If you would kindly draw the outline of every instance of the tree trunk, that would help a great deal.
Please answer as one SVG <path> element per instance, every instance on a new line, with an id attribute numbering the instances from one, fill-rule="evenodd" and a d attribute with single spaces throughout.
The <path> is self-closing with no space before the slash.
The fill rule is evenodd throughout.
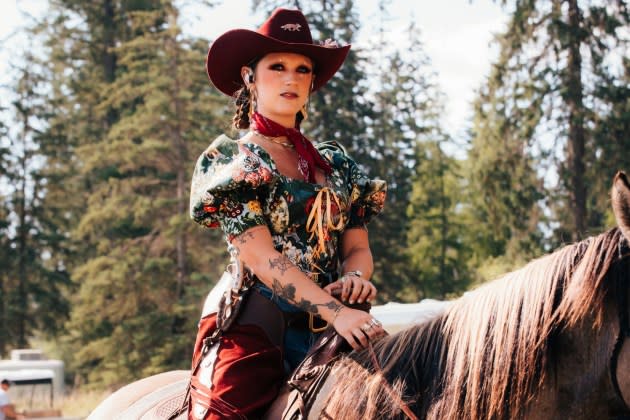
<path id="1" fill-rule="evenodd" d="M 176 299 L 182 299 L 184 294 L 184 288 L 187 281 L 188 274 L 187 263 L 187 239 L 185 229 L 179 229 L 177 234 L 176 243 L 177 267 L 177 278 Z M 185 172 L 181 166 L 177 169 L 177 185 L 176 189 L 177 203 L 177 215 L 183 215 L 187 214 L 187 205 L 186 200 L 188 189 L 186 183 L 186 176 Z"/>
<path id="2" fill-rule="evenodd" d="M 104 32 L 102 50 L 102 60 L 105 82 L 109 84 L 115 80 L 116 76 L 116 54 L 112 51 L 116 44 L 115 39 L 116 32 L 115 21 L 115 14 L 114 5 L 112 0 L 105 0 L 103 4 L 103 25 L 102 27 Z M 117 112 L 110 106 L 107 111 L 106 118 L 106 128 L 108 129 L 117 121 Z"/>
<path id="3" fill-rule="evenodd" d="M 8 340 L 9 336 L 8 325 L 7 321 L 6 306 L 5 299 L 6 301 L 6 292 L 4 284 L 4 275 L 0 273 L 0 336 L 4 338 L 0 342 L 0 357 L 4 356 L 6 349 L 6 344 Z"/>
<path id="4" fill-rule="evenodd" d="M 440 143 L 436 142 L 437 150 L 437 154 L 439 169 L 438 173 L 440 190 L 440 212 L 441 234 L 440 267 L 440 271 L 439 275 L 441 286 L 441 298 L 445 298 L 449 288 L 448 285 L 448 280 L 446 270 L 446 257 L 447 247 L 448 225 L 446 202 L 446 194 L 444 166 L 443 157 Z"/>
<path id="5" fill-rule="evenodd" d="M 585 139 L 582 77 L 582 62 L 580 50 L 581 40 L 581 12 L 576 0 L 568 0 L 569 8 L 569 27 L 568 64 L 566 84 L 567 88 L 566 98 L 569 114 L 569 128 L 567 150 L 567 157 L 570 183 L 569 190 L 573 216 L 573 242 L 581 239 L 586 231 L 586 188 L 584 180 L 585 174 L 585 165 L 584 161 L 585 149 Z"/>
<path id="6" fill-rule="evenodd" d="M 175 95 L 173 103 L 175 108 L 174 112 L 175 116 L 173 135 L 177 159 L 176 166 L 176 188 L 177 206 L 176 211 L 179 216 L 188 214 L 188 204 L 187 200 L 189 188 L 186 182 L 186 166 L 188 163 L 188 157 L 187 146 L 183 137 L 184 129 L 181 122 L 186 120 L 183 101 L 176 95 L 181 91 L 178 54 L 179 55 L 177 43 L 173 40 L 169 39 L 167 48 L 172 49 L 171 53 L 172 59 L 171 58 L 172 79 L 174 82 L 174 87 L 173 94 Z M 185 229 L 179 229 L 176 238 L 177 276 L 176 299 L 182 299 L 184 294 L 184 288 L 187 282 L 188 275 L 187 258 L 187 238 Z"/>
<path id="7" fill-rule="evenodd" d="M 23 141 L 21 146 L 23 147 L 20 165 L 21 175 L 21 182 L 18 201 L 18 218 L 19 218 L 17 251 L 18 253 L 18 295 L 15 321 L 17 324 L 17 343 L 20 348 L 25 348 L 27 344 L 26 337 L 27 293 L 27 274 L 26 270 L 27 258 L 27 241 L 28 229 L 26 225 L 26 189 L 27 167 L 26 135 L 28 124 L 28 117 L 24 115 Z"/>
<path id="8" fill-rule="evenodd" d="M 116 31 L 114 19 L 114 13 L 115 15 L 113 0 L 105 0 L 103 4 L 103 29 L 104 33 L 103 38 L 102 63 L 106 82 L 110 83 L 115 80 L 116 58 L 115 54 L 111 49 L 115 47 L 115 35 Z"/>

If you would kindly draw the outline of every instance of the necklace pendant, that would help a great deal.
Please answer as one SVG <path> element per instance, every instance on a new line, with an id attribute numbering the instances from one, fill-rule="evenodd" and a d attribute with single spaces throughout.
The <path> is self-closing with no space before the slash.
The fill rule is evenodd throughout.
<path id="1" fill-rule="evenodd" d="M 309 169 L 307 161 L 300 155 L 298 158 L 298 169 L 306 181 L 309 181 L 310 177 Z"/>
<path id="2" fill-rule="evenodd" d="M 290 142 L 281 141 L 279 137 L 274 137 L 265 135 L 259 132 L 258 130 L 253 129 L 249 131 L 251 131 L 261 138 L 265 140 L 266 141 L 272 142 L 276 144 L 278 144 L 284 147 L 289 149 L 293 149 L 294 145 Z"/>

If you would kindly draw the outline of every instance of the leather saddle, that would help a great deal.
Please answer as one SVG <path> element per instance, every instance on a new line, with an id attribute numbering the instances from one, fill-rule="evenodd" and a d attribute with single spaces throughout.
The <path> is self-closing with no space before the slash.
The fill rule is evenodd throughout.
<path id="1" fill-rule="evenodd" d="M 305 419 L 314 403 L 335 362 L 344 354 L 348 353 L 353 349 L 330 325 L 320 336 L 313 345 L 302 362 L 298 366 L 281 389 L 278 396 L 272 404 L 263 418 L 268 420 L 277 419 L 288 420 Z M 347 306 L 369 312 L 371 306 L 369 302 Z"/>
<path id="2" fill-rule="evenodd" d="M 281 419 L 286 420 L 305 419 L 330 372 L 336 360 L 344 353 L 348 352 L 352 349 L 338 333 L 330 326 L 320 337 L 313 346 L 305 358 L 281 389 L 277 397 L 263 418 L 269 420 Z"/>

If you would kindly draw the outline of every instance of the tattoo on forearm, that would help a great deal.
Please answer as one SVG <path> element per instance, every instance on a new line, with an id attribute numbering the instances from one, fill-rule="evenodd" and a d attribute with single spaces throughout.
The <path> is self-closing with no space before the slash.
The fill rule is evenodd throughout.
<path id="1" fill-rule="evenodd" d="M 289 283 L 284 287 L 277 278 L 273 278 L 272 289 L 273 293 L 278 296 L 282 298 L 291 302 L 295 303 L 295 293 L 296 291 L 295 286 L 291 283 Z"/>
<path id="2" fill-rule="evenodd" d="M 254 237 L 253 233 L 247 231 L 243 233 L 236 238 L 240 245 L 244 244 L 250 239 L 254 239 Z"/>
<path id="3" fill-rule="evenodd" d="M 316 304 L 312 303 L 308 300 L 303 298 L 298 302 L 296 302 L 296 306 L 302 310 L 316 315 L 319 314 L 319 307 L 324 307 L 334 311 L 338 310 L 340 305 L 334 301 L 330 301 L 322 304 Z"/>
<path id="4" fill-rule="evenodd" d="M 295 287 L 291 282 L 283 286 L 277 278 L 273 278 L 272 289 L 274 294 L 294 304 L 301 310 L 317 315 L 319 314 L 319 308 L 324 307 L 334 311 L 338 311 L 342 305 L 334 300 L 320 304 L 313 303 L 306 299 L 302 298 L 298 301 L 296 299 L 296 291 Z"/>
<path id="5" fill-rule="evenodd" d="M 286 271 L 293 267 L 294 266 L 292 262 L 284 255 L 281 255 L 276 258 L 270 259 L 269 260 L 269 265 L 271 269 L 278 269 L 282 275 L 284 275 Z"/>

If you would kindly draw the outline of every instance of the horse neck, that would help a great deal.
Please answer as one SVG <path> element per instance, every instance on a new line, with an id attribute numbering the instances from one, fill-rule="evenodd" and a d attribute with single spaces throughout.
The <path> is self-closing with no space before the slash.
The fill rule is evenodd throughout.
<path id="1" fill-rule="evenodd" d="M 427 401 L 433 398 L 429 393 L 438 392 L 440 373 L 441 333 L 441 315 L 432 320 L 385 338 L 374 344 L 374 350 L 380 367 L 375 367 L 367 350 L 356 352 L 342 359 L 335 365 L 326 381 L 308 418 L 372 418 L 405 419 L 400 400 L 422 418 L 422 411 L 427 409 L 419 407 L 420 395 Z"/>
<path id="2" fill-rule="evenodd" d="M 579 323 L 561 331 L 551 339 L 547 367 L 541 384 L 525 413 L 524 418 L 562 418 L 581 419 L 610 418 L 611 410 L 623 408 L 610 380 L 610 362 L 617 339 L 617 305 L 608 305 L 603 314 L 603 320 L 600 328 L 594 329 L 595 315 L 589 314 Z"/>

